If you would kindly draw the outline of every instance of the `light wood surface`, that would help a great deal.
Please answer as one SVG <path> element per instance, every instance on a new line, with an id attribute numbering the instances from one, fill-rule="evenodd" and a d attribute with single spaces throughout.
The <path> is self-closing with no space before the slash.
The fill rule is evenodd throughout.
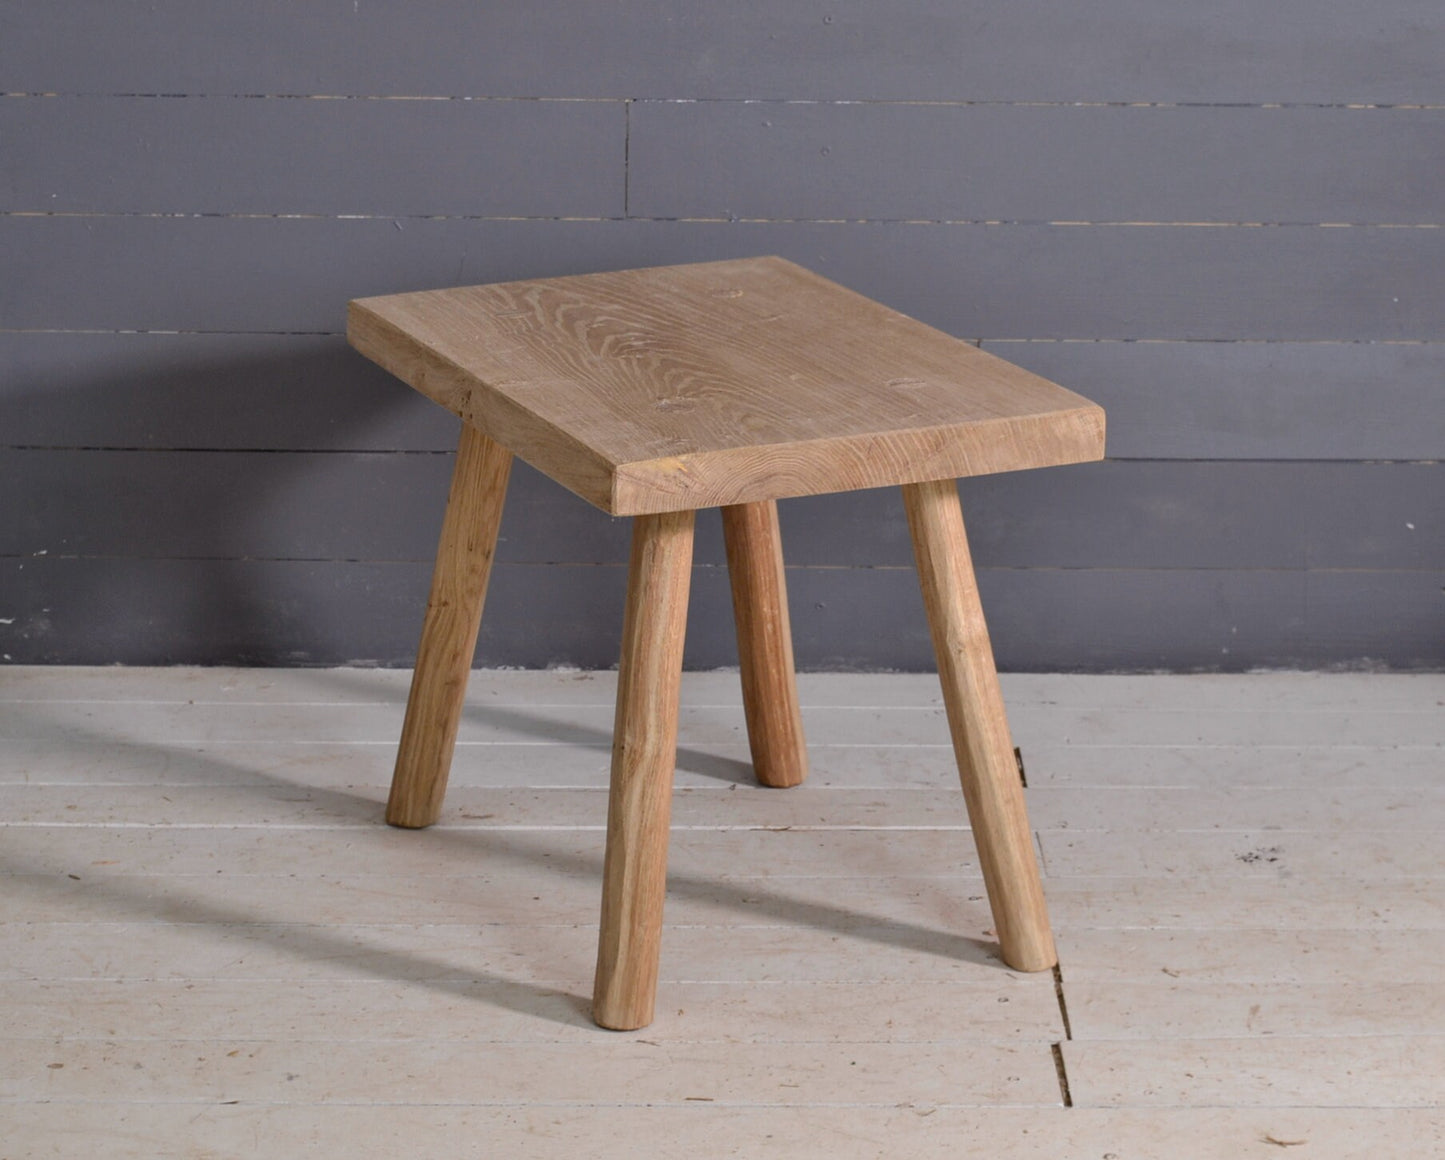
<path id="1" fill-rule="evenodd" d="M 530 1007 L 508 1006 L 506 981 L 454 979 L 430 988 L 421 980 L 356 979 L 345 986 L 301 978 L 250 979 L 130 979 L 114 984 L 117 1001 L 108 1005 L 107 1035 L 125 1039 L 225 1039 L 242 1027 L 256 1040 L 284 1040 L 297 1027 L 365 1028 L 375 1041 L 458 1040 L 502 1052 L 521 1043 L 593 1045 L 618 1038 L 600 1035 L 567 990 L 538 991 Z M 810 980 L 804 984 L 662 980 L 658 1000 L 671 1021 L 685 1023 L 690 1041 L 777 1043 L 777 1028 L 791 1026 L 817 1044 L 850 1045 L 863 1039 L 900 1045 L 957 1041 L 1004 1043 L 1047 1039 L 1063 1033 L 1054 989 L 1042 980 L 996 972 L 981 979 L 852 981 Z M 26 1012 L 26 1029 L 34 1039 L 85 1037 L 93 1028 L 94 980 L 63 982 L 48 980 L 0 981 L 0 1009 Z M 455 1020 L 459 1007 L 486 1010 L 485 1020 Z M 595 889 L 586 905 L 595 912 Z"/>
<path id="2" fill-rule="evenodd" d="M 463 423 L 394 773 L 385 819 L 392 825 L 416 829 L 434 823 L 441 809 L 493 559 L 512 459 L 511 453 L 472 426 Z"/>
<path id="3" fill-rule="evenodd" d="M 1024 1160 L 1050 1160 L 1078 1156 L 1178 1156 L 1180 1141 L 1189 1141 L 1188 1160 L 1236 1160 L 1288 1155 L 1311 1143 L 1318 1160 L 1354 1160 L 1381 1155 L 1411 1157 L 1445 1137 L 1445 1115 L 1436 1109 L 1132 1108 L 937 1106 L 906 1100 L 895 1106 L 769 1106 L 721 1104 L 695 1095 L 684 1105 L 549 1107 L 528 1114 L 511 1105 L 245 1105 L 143 1104 L 117 1099 L 88 1103 L 20 1104 L 7 1125 L 9 1140 L 20 1155 L 43 1154 L 62 1140 L 80 1152 L 102 1137 L 125 1160 L 182 1159 L 186 1152 L 165 1150 L 166 1142 L 195 1140 L 199 1150 L 230 1160 L 254 1156 L 258 1145 L 275 1155 L 303 1155 L 320 1141 L 337 1142 L 351 1160 L 385 1160 L 402 1153 L 448 1158 L 469 1155 L 458 1140 L 483 1140 L 499 1154 L 564 1160 L 581 1155 L 597 1160 L 631 1160 L 639 1154 L 674 1160 L 700 1155 L 784 1155 L 797 1158 L 888 1157 L 906 1148 L 909 1160 L 955 1160 L 961 1154 Z"/>
<path id="4" fill-rule="evenodd" d="M 999 681 L 1015 713 L 1021 708 L 1047 710 L 1046 722 L 1066 721 L 1056 737 L 1093 723 L 1096 731 L 1079 741 L 1123 745 L 1133 738 L 1118 735 L 1121 723 L 1110 715 L 1108 728 L 1099 727 L 1099 713 L 1131 712 L 1126 731 L 1150 718 L 1209 711 L 1209 748 L 1218 745 L 1217 733 L 1233 719 L 1309 717 L 1319 722 L 1343 718 L 1348 729 L 1357 730 L 1386 713 L 1438 720 L 1441 692 L 1427 679 L 1412 673 L 1261 672 L 1246 674 L 1172 674 L 1163 682 L 1159 675 L 1000 673 Z M 0 708 L 15 703 L 170 705 L 195 703 L 198 691 L 210 705 L 314 702 L 323 707 L 340 704 L 395 705 L 404 702 L 412 673 L 401 669 L 247 669 L 202 667 L 126 668 L 127 685 L 118 688 L 108 667 L 8 666 L 0 670 Z M 812 672 L 798 674 L 799 689 L 808 707 L 891 708 L 913 713 L 943 704 L 934 673 L 890 674 L 882 685 L 877 674 Z M 560 679 L 556 670 L 476 670 L 468 689 L 490 702 L 513 705 L 565 703 L 569 707 L 614 704 L 616 672 L 578 671 Z M 739 702 L 734 676 L 722 670 L 689 674 L 690 706 L 730 708 Z M 1201 739 L 1174 734 L 1167 743 L 1195 748 Z M 1353 734 L 1335 744 L 1356 748 L 1361 740 Z M 1444 722 L 1433 743 L 1445 744 Z"/>
<path id="5" fill-rule="evenodd" d="M 1445 1035 L 1392 1036 L 1366 1036 L 1342 1051 L 1337 1041 L 1298 1038 L 1064 1043 L 1064 1062 L 1088 1080 L 1070 1088 L 1076 1107 L 1110 1107 L 1127 1101 L 1138 1106 L 1178 1106 L 1183 1100 L 1263 1107 L 1341 1105 L 1440 1109 L 1445 1081 Z M 1435 1150 L 1432 1144 L 1421 1155 Z"/>
<path id="6" fill-rule="evenodd" d="M 804 674 L 798 684 L 814 762 L 808 781 L 785 795 L 753 784 L 736 673 L 684 673 L 664 952 L 652 1027 L 640 1036 L 602 1036 L 588 1017 L 615 673 L 475 672 L 442 825 L 412 834 L 380 821 L 409 673 L 383 670 L 73 670 L 0 668 L 0 1115 L 11 1152 L 125 1156 L 337 1152 L 360 1158 L 465 1154 L 469 1142 L 535 1157 L 719 1154 L 810 1156 L 1175 1156 L 1187 1140 L 1189 1157 L 1428 1155 L 1444 1127 L 1437 1096 L 1445 1018 L 1438 964 L 1445 955 L 1442 676 L 1263 674 L 1235 677 L 1095 677 L 1006 674 L 1000 679 L 1030 775 L 1026 797 L 1043 846 L 1062 975 L 1005 970 L 958 792 L 936 676 Z"/>
<path id="7" fill-rule="evenodd" d="M 1445 785 L 1377 791 L 1361 786 L 1333 790 L 1237 788 L 1226 792 L 1181 787 L 1166 789 L 1047 785 L 1031 787 L 1029 813 L 1038 831 L 1063 834 L 1097 856 L 1097 844 L 1125 811 L 1131 827 L 1145 834 L 1171 831 L 1181 813 L 1207 820 L 1197 839 L 1228 839 L 1243 843 L 1261 838 L 1258 819 L 1263 811 L 1278 828 L 1296 833 L 1357 829 L 1402 837 L 1432 832 L 1432 808 L 1445 808 Z M 852 825 L 870 828 L 966 828 L 956 789 L 938 784 L 947 762 L 938 759 L 925 771 L 889 762 L 887 745 L 865 751 L 871 762 L 853 762 L 832 777 L 826 752 L 822 783 L 829 791 L 826 802 L 800 795 L 750 795 L 734 806 L 736 827 L 830 830 Z M 570 760 L 569 746 L 532 743 L 492 750 L 526 749 L 533 764 L 545 757 L 549 773 L 578 785 L 519 788 L 527 773 L 516 761 L 467 763 L 451 778 L 445 824 L 455 829 L 484 830 L 600 825 L 607 791 L 605 754 L 592 750 L 592 769 Z M 258 825 L 284 813 L 297 825 L 364 820 L 386 794 L 370 785 L 356 787 L 356 779 L 377 778 L 382 767 L 363 748 L 346 762 L 304 762 L 310 784 L 329 784 L 336 793 L 299 801 L 284 790 L 259 780 L 246 785 L 210 782 L 174 786 L 163 819 L 172 825 L 216 825 L 226 818 Z M 684 830 L 704 823 L 715 807 L 711 799 L 742 781 L 743 750 L 733 746 L 734 757 L 720 756 L 716 765 L 739 779 L 720 784 L 716 776 L 691 770 L 678 778 L 673 798 L 673 825 Z M 157 821 L 123 783 L 98 783 L 72 800 L 69 821 L 106 825 L 139 824 Z M 15 822 L 42 822 L 56 794 L 53 786 L 0 784 L 0 815 Z M 338 801 L 340 791 L 353 789 L 351 796 Z"/>
<path id="8" fill-rule="evenodd" d="M 1019 970 L 1045 970 L 1057 962 L 1020 780 L 971 561 L 956 485 L 952 480 L 904 486 L 903 494 L 959 772 L 1004 960 Z"/>
<path id="9" fill-rule="evenodd" d="M 694 517 L 692 511 L 637 517 L 634 526 L 613 738 L 601 915 L 592 1017 L 603 1027 L 629 1031 L 646 1025 L 653 1019 L 659 960 L 673 777 L 677 748 L 678 703 L 692 556 Z"/>
<path id="10" fill-rule="evenodd" d="M 1311 1039 L 1326 1026 L 1332 1035 L 1445 1035 L 1445 1003 L 1439 1001 L 1438 984 L 1424 981 L 1394 982 L 1382 976 L 1365 987 L 1348 980 L 1282 983 L 1269 981 L 1219 982 L 1182 979 L 1182 975 L 1167 989 L 1137 981 L 1124 983 L 1087 980 L 1071 982 L 1070 1013 L 1072 1030 L 1082 1040 L 1224 1039 L 1247 1040 L 1256 1037 Z"/>
<path id="11" fill-rule="evenodd" d="M 737 632 L 742 693 L 754 770 L 760 783 L 781 789 L 803 783 L 807 775 L 808 761 L 796 680 L 779 522 L 775 500 L 722 507 L 721 513 Z"/>
<path id="12" fill-rule="evenodd" d="M 782 259 L 766 257 L 401 294 L 351 302 L 347 335 L 357 349 L 584 498 L 615 515 L 698 508 L 1099 459 L 1103 455 L 1104 412 L 1080 396 Z"/>
<path id="13" fill-rule="evenodd" d="M 395 835 L 396 841 L 350 850 L 328 841 L 298 842 L 298 836 L 318 827 L 323 834 L 354 829 L 355 822 L 282 828 L 276 822 L 246 826 L 175 826 L 156 830 L 126 823 L 16 827 L 7 840 L 37 874 L 61 874 L 76 861 L 108 867 L 112 873 L 206 874 L 225 864 L 239 874 L 264 874 L 268 865 L 285 861 L 299 872 L 456 877 L 472 858 L 487 869 L 489 888 L 547 857 L 594 882 L 602 866 L 604 828 L 571 828 L 498 831 L 439 829 L 438 843 L 422 844 L 416 835 Z M 1240 863 L 1250 852 L 1282 842 L 1277 832 L 1201 834 L 1184 830 L 1149 832 L 1123 827 L 1086 835 L 1081 845 L 1089 857 L 1070 856 L 1068 830 L 1042 832 L 1046 869 L 1052 879 L 1071 877 L 1137 879 L 1175 874 L 1207 878 L 1222 892 L 1279 878 L 1283 873 L 1329 875 L 1340 865 L 1368 864 L 1371 879 L 1401 885 L 1424 880 L 1438 889 L 1444 877 L 1438 835 L 1423 830 L 1406 833 L 1298 833 L 1288 838 L 1286 859 Z M 856 877 L 924 878 L 941 873 L 979 878 L 981 872 L 968 835 L 957 827 L 955 813 L 941 825 L 903 828 L 871 827 L 863 821 L 822 830 L 726 824 L 676 832 L 670 843 L 670 877 L 687 876 L 693 892 L 707 894 L 706 879 L 734 875 L 745 865 L 759 878 L 782 880 L 805 874 L 810 859 L 850 867 Z M 1112 851 L 1137 845 L 1142 853 L 1121 855 Z M 1114 953 L 1119 945 L 1107 939 L 1100 953 Z M 480 904 L 471 917 L 484 921 L 487 909 Z M 1066 857 L 1047 853 L 1062 846 Z"/>
<path id="14" fill-rule="evenodd" d="M 1286 785 L 1275 779 L 1274 766 L 1297 769 L 1312 755 L 1323 769 L 1383 762 L 1397 772 L 1434 756 L 1445 741 L 1445 715 L 1438 712 L 1265 709 L 1145 709 L 1020 703 L 1010 715 L 1016 740 L 1029 747 L 1030 782 L 1037 752 L 1084 762 L 1096 784 L 1150 784 L 1147 773 L 1168 758 L 1173 772 L 1155 785 L 1211 783 L 1183 776 L 1192 765 L 1227 784 Z M 215 715 L 198 721 L 186 699 L 132 704 L 100 701 L 88 706 L 63 701 L 31 713 L 8 710 L 11 720 L 0 722 L 10 742 L 45 739 L 56 729 L 104 730 L 118 740 L 136 744 L 245 743 L 254 727 L 285 728 L 274 744 L 314 742 L 393 745 L 402 721 L 407 673 L 402 671 L 403 685 L 393 702 L 318 700 L 317 696 L 217 703 Z M 588 699 L 555 703 L 521 696 L 483 702 L 486 709 L 466 719 L 459 734 L 460 744 L 505 744 L 525 740 L 542 730 L 550 741 L 609 745 L 616 676 L 603 672 L 578 678 Z M 811 702 L 803 711 L 817 750 L 896 745 L 905 738 L 914 745 L 948 746 L 950 735 L 936 677 L 930 673 L 929 702 L 910 706 Z M 708 745 L 745 744 L 734 673 L 714 673 L 707 678 L 714 689 L 728 688 L 705 703 L 682 706 L 694 741 Z M 332 676 L 330 687 L 310 685 L 321 696 L 343 695 L 355 678 Z M 1178 743 L 1178 735 L 1188 731 L 1211 738 L 1208 745 Z M 814 675 L 804 674 L 799 683 L 826 690 Z M 288 683 L 281 688 L 305 689 L 305 682 Z"/>

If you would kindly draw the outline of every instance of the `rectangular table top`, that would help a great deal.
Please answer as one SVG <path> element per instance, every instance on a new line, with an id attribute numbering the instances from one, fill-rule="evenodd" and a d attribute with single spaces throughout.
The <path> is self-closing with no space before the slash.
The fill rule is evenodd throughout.
<path id="1" fill-rule="evenodd" d="M 355 348 L 587 500 L 615 516 L 678 510 L 1070 463 L 1103 457 L 1104 411 L 1078 395 L 781 258 L 763 257 L 360 298 L 350 304 L 347 336 Z"/>

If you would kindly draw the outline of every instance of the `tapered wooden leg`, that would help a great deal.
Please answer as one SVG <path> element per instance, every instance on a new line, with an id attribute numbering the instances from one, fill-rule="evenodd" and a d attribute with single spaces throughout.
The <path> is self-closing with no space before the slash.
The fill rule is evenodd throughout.
<path id="1" fill-rule="evenodd" d="M 694 517 L 689 511 L 635 517 L 616 706 L 598 957 L 594 988 L 593 1018 L 602 1027 L 626 1031 L 642 1027 L 652 1022 L 658 970 L 672 786 L 675 765 L 679 689 L 691 569 Z"/>
<path id="2" fill-rule="evenodd" d="M 462 428 L 385 819 L 392 825 L 411 828 L 427 827 L 436 820 L 442 806 L 498 532 L 512 458 L 510 452 L 466 423 Z"/>
<path id="3" fill-rule="evenodd" d="M 1051 968 L 1057 961 L 1016 762 L 971 561 L 955 481 L 947 480 L 908 485 L 902 488 L 961 781 L 1004 960 L 1015 969 L 1033 971 Z"/>
<path id="4" fill-rule="evenodd" d="M 777 508 L 774 500 L 721 507 L 737 634 L 745 715 L 755 774 L 762 785 L 782 788 L 799 784 L 807 777 L 807 757 L 796 682 Z"/>

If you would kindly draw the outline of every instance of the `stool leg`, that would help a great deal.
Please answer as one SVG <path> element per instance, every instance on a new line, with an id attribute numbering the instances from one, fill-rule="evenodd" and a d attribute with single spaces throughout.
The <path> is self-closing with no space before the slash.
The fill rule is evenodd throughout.
<path id="1" fill-rule="evenodd" d="M 808 764 L 797 690 L 777 508 L 774 500 L 721 507 L 737 634 L 744 708 L 754 768 L 759 783 L 769 787 L 791 787 L 806 779 Z"/>
<path id="2" fill-rule="evenodd" d="M 386 814 L 388 824 L 410 828 L 426 827 L 436 820 L 442 805 L 476 641 L 512 460 L 512 453 L 466 423 L 462 428 Z"/>
<path id="3" fill-rule="evenodd" d="M 1057 959 L 1046 910 L 1022 789 L 973 570 L 955 480 L 906 485 L 902 489 L 964 795 L 1004 961 L 1018 970 L 1033 971 L 1051 968 Z"/>
<path id="4" fill-rule="evenodd" d="M 691 570 L 694 516 L 690 511 L 635 517 L 617 694 L 598 955 L 594 987 L 593 1018 L 602 1028 L 635 1030 L 652 1022 L 658 970 L 673 776 L 675 767 L 679 689 Z"/>

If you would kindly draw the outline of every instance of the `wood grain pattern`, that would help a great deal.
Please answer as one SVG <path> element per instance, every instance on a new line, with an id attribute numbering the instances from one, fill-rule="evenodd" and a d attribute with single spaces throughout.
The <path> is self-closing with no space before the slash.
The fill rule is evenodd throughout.
<path id="1" fill-rule="evenodd" d="M 691 511 L 638 518 L 635 522 L 613 738 L 600 931 L 594 987 L 593 1017 L 600 1026 L 620 1030 L 636 1029 L 652 1022 L 658 971 L 683 648 L 691 566 L 694 518 Z"/>
<path id="2" fill-rule="evenodd" d="M 615 516 L 679 510 L 1091 460 L 1103 455 L 1103 412 L 1089 401 L 780 258 L 757 258 L 369 298 L 351 302 L 347 335 L 358 350 L 494 437 L 550 476 Z"/>
<path id="3" fill-rule="evenodd" d="M 955 482 L 941 481 L 902 488 L 961 781 L 1004 959 L 1019 970 L 1044 970 L 1057 962 L 1020 781 L 986 627 L 974 577 Z"/>
<path id="4" fill-rule="evenodd" d="M 410 828 L 429 826 L 440 813 L 481 618 L 512 458 L 511 453 L 470 425 L 463 425 L 386 814 L 389 824 Z"/>
<path id="5" fill-rule="evenodd" d="M 807 775 L 808 761 L 796 680 L 780 531 L 775 500 L 721 508 L 737 635 L 743 699 L 754 771 L 761 784 L 781 788 L 802 784 Z"/>

